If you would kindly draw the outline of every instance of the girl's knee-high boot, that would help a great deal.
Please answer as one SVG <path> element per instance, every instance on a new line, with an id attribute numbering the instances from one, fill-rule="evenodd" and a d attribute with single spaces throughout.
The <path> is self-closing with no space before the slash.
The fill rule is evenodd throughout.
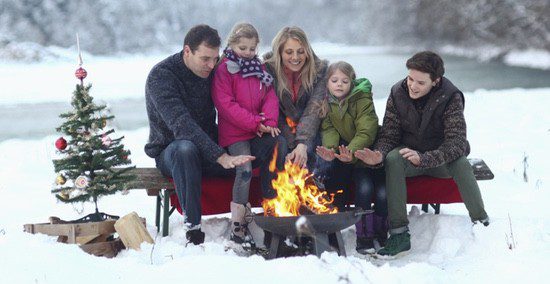
<path id="1" fill-rule="evenodd" d="M 230 203 L 231 215 L 231 234 L 230 239 L 236 243 L 241 244 L 244 246 L 253 246 L 255 245 L 247 225 L 251 222 L 246 219 L 251 219 L 251 213 L 250 204 L 248 203 L 244 205 L 233 202 Z"/>

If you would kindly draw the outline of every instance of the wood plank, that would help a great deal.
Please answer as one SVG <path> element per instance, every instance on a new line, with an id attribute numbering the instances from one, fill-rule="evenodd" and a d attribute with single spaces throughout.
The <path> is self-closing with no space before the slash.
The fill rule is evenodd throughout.
<path id="1" fill-rule="evenodd" d="M 127 174 L 136 176 L 136 178 L 128 184 L 129 189 L 147 189 L 151 188 L 158 189 L 174 189 L 174 185 L 156 168 L 135 168 L 128 171 Z"/>
<path id="2" fill-rule="evenodd" d="M 109 235 L 115 232 L 114 225 L 117 220 L 108 220 L 100 222 L 77 223 L 51 224 L 46 223 L 36 224 L 24 224 L 24 231 L 33 234 L 40 233 L 52 236 L 67 236 L 67 243 L 76 243 L 78 237 L 81 237 L 93 235 Z"/>
<path id="3" fill-rule="evenodd" d="M 91 242 L 95 240 L 98 237 L 102 235 L 98 234 L 93 234 L 95 235 L 82 236 L 76 237 L 76 243 L 80 245 L 86 244 Z"/>

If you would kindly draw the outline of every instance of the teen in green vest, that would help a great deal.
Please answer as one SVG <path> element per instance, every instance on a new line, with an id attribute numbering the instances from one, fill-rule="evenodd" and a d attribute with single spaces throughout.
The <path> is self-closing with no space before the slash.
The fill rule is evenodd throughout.
<path id="1" fill-rule="evenodd" d="M 470 147 L 466 137 L 466 124 L 464 116 L 464 94 L 444 76 L 444 63 L 440 56 L 430 51 L 424 51 L 416 54 L 407 61 L 408 76 L 393 86 L 387 102 L 383 125 L 373 150 L 365 149 L 356 151 L 355 155 L 365 163 L 375 167 L 384 166 L 387 176 L 386 182 L 387 188 L 390 231 L 391 235 L 385 248 L 378 252 L 379 257 L 392 258 L 411 249 L 406 204 L 407 198 L 406 177 L 425 175 L 440 177 L 453 177 L 473 223 L 479 222 L 487 226 L 489 222 L 480 191 L 471 167 L 466 157 L 469 153 Z"/>

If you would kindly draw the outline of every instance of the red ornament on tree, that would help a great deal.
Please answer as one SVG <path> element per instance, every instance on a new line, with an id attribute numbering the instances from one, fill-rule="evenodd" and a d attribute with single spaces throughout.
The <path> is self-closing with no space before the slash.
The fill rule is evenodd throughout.
<path id="1" fill-rule="evenodd" d="M 66 149 L 67 145 L 67 141 L 62 137 L 61 137 L 56 140 L 55 145 L 58 150 L 62 150 Z"/>
<path id="2" fill-rule="evenodd" d="M 84 68 L 80 67 L 75 71 L 75 75 L 79 80 L 83 80 L 87 76 L 87 72 Z"/>

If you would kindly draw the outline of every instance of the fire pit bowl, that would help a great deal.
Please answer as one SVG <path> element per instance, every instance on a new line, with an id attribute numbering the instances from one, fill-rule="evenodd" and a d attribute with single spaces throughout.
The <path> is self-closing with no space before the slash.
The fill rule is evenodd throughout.
<path id="1" fill-rule="evenodd" d="M 258 226 L 273 235 L 270 243 L 268 259 L 274 258 L 279 256 L 277 251 L 279 246 L 286 236 L 310 235 L 313 239 L 314 245 L 314 252 L 318 257 L 322 252 L 335 249 L 339 255 L 345 256 L 345 249 L 340 231 L 358 222 L 361 216 L 367 214 L 372 214 L 373 210 L 363 210 L 357 207 L 357 209 L 331 214 L 307 215 L 298 216 L 280 217 L 257 215 L 254 216 L 254 220 Z M 329 244 L 329 237 L 336 240 L 337 247 L 332 247 Z M 297 222 L 302 225 L 297 226 Z M 298 220 L 303 217 L 306 219 Z M 308 229 L 303 230 L 304 227 Z"/>
<path id="2" fill-rule="evenodd" d="M 373 212 L 372 210 L 355 209 L 332 214 L 307 215 L 299 216 L 278 217 L 258 215 L 255 215 L 254 220 L 258 226 L 267 231 L 277 234 L 286 236 L 293 235 L 298 235 L 301 234 L 297 230 L 296 223 L 300 217 L 305 217 L 311 226 L 314 232 L 327 234 L 342 230 L 358 222 L 361 215 L 369 214 Z"/>

